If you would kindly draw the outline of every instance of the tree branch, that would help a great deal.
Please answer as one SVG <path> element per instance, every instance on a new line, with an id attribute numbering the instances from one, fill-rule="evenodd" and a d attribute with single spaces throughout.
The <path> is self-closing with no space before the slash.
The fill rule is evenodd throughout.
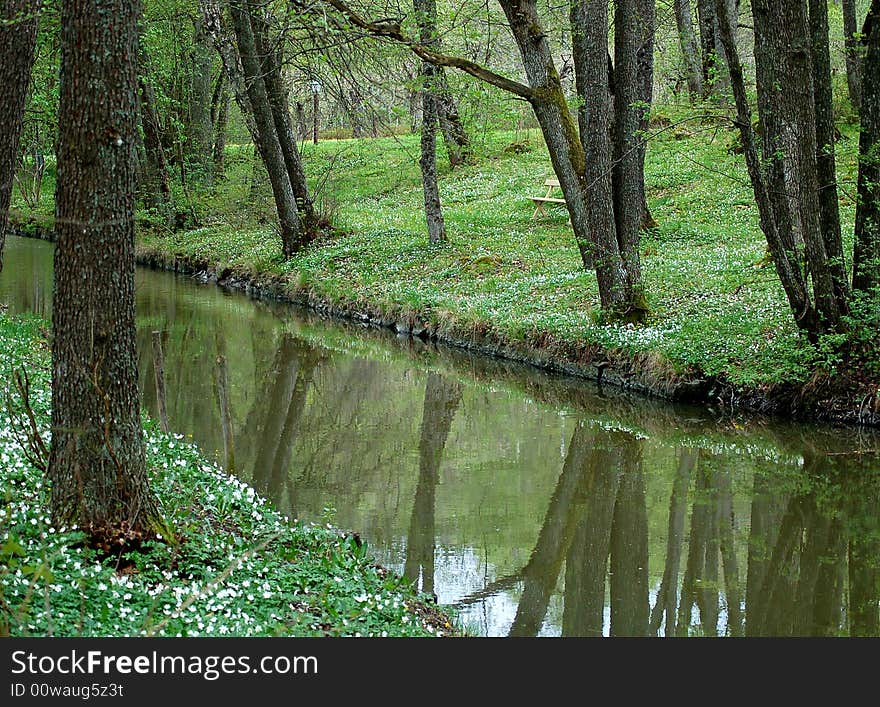
<path id="1" fill-rule="evenodd" d="M 484 82 L 529 101 L 535 97 L 535 91 L 529 86 L 507 78 L 469 60 L 459 57 L 446 55 L 432 50 L 420 43 L 406 36 L 401 29 L 399 21 L 392 19 L 384 19 L 373 22 L 366 20 L 349 7 L 343 0 L 323 0 L 328 4 L 341 13 L 354 25 L 373 36 L 388 39 L 404 45 L 424 61 L 441 66 L 456 68 Z"/>

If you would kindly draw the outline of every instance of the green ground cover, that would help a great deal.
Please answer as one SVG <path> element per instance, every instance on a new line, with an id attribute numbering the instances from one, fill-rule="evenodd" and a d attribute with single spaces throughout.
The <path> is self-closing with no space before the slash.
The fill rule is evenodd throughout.
<path id="1" fill-rule="evenodd" d="M 0 421 L 0 635 L 109 636 L 322 636 L 427 636 L 457 633 L 451 622 L 398 576 L 376 565 L 366 545 L 331 526 L 288 521 L 248 485 L 222 471 L 179 435 L 162 434 L 149 420 L 144 423 L 149 475 L 174 541 L 160 538 L 122 557 L 103 557 L 83 543 L 84 535 L 75 528 L 54 528 L 47 513 L 49 492 L 42 474 L 25 453 L 20 399 L 8 394 Z M 13 370 L 25 368 L 31 378 L 31 403 L 42 437 L 48 442 L 50 403 L 48 351 L 39 320 L 10 318 L 0 313 L 0 377 L 6 394 Z"/>
<path id="2" fill-rule="evenodd" d="M 805 382 L 820 364 L 832 373 L 836 360 L 825 358 L 798 333 L 766 250 L 745 168 L 730 123 L 713 108 L 715 115 L 658 110 L 652 125 L 646 167 L 649 206 L 659 226 L 644 234 L 641 256 L 651 315 L 644 325 L 602 323 L 595 277 L 582 268 L 564 208 L 552 207 L 547 217 L 532 218 L 530 195 L 543 195 L 543 180 L 553 173 L 538 131 L 498 132 L 477 136 L 477 163 L 450 171 L 441 148 L 441 194 L 450 242 L 440 246 L 428 245 L 423 219 L 417 136 L 325 141 L 301 146 L 318 205 L 340 231 L 284 262 L 268 184 L 254 175 L 251 145 L 229 147 L 227 178 L 208 190 L 190 193 L 190 205 L 201 226 L 171 234 L 143 220 L 139 235 L 140 252 L 183 257 L 248 274 L 264 273 L 283 277 L 292 291 L 305 290 L 329 303 L 379 308 L 393 316 L 419 315 L 430 323 L 545 347 L 593 344 L 627 353 L 648 355 L 656 366 L 680 372 L 697 371 L 745 386 Z M 857 137 L 852 126 L 842 125 L 843 135 L 837 144 L 843 233 L 851 234 Z"/>

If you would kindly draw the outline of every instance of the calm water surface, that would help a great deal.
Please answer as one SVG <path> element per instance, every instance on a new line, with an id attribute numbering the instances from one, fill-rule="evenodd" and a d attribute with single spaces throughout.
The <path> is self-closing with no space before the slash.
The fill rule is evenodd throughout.
<path id="1" fill-rule="evenodd" d="M 484 635 L 877 635 L 880 552 L 880 467 L 876 433 L 726 418 L 713 412 L 647 401 L 594 385 L 397 338 L 386 333 L 324 321 L 294 308 L 260 302 L 167 273 L 138 270 L 137 282 L 141 390 L 146 409 L 157 415 L 150 337 L 153 330 L 163 332 L 170 426 L 271 499 L 289 517 L 334 524 L 358 532 L 382 563 L 403 573 L 444 604 L 454 606 L 474 632 Z M 52 245 L 13 237 L 7 241 L 0 299 L 13 312 L 51 313 Z"/>

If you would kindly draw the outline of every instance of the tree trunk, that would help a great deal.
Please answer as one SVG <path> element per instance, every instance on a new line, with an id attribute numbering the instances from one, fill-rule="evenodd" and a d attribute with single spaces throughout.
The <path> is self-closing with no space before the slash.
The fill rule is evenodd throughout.
<path id="1" fill-rule="evenodd" d="M 857 112 L 861 112 L 862 78 L 862 54 L 859 40 L 857 36 L 858 28 L 856 9 L 856 0 L 842 0 L 842 5 L 845 45 L 845 55 L 848 91 L 851 103 Z"/>
<path id="2" fill-rule="evenodd" d="M 629 283 L 618 243 L 614 193 L 611 130 L 612 112 L 608 52 L 608 3 L 601 0 L 575 0 L 571 5 L 571 24 L 573 31 L 573 54 L 576 70 L 576 88 L 581 101 L 579 113 L 580 134 L 583 141 L 583 154 L 578 156 L 584 171 L 586 197 L 584 207 L 587 211 L 587 229 L 594 244 L 592 261 L 596 272 L 602 306 L 607 311 L 625 311 L 631 298 L 628 288 Z"/>
<path id="3" fill-rule="evenodd" d="M 211 71 L 214 53 L 210 37 L 206 28 L 204 18 L 200 13 L 194 17 L 194 36 L 190 58 L 190 88 L 186 129 L 187 139 L 185 156 L 188 164 L 187 172 L 197 182 L 210 184 L 213 177 L 212 147 L 213 143 L 213 128 L 210 111 L 212 98 Z"/>
<path id="4" fill-rule="evenodd" d="M 855 230 L 853 288 L 857 292 L 877 296 L 877 289 L 880 285 L 880 86 L 877 81 L 880 74 L 880 0 L 873 0 L 863 28 L 864 41 L 867 48 L 862 69 L 863 75 L 861 95 L 861 126 L 859 152 L 858 193 Z"/>
<path id="5" fill-rule="evenodd" d="M 703 77 L 698 52 L 696 38 L 693 25 L 693 18 L 690 0 L 674 0 L 674 6 L 680 46 L 684 63 L 684 67 L 689 96 L 692 102 L 702 98 L 703 90 Z"/>
<path id="6" fill-rule="evenodd" d="M 806 4 L 803 0 L 770 3 L 766 0 L 752 0 L 755 29 L 755 50 L 759 113 L 764 133 L 763 165 L 757 154 L 742 69 L 732 32 L 728 2 L 716 0 L 721 36 L 728 59 L 733 91 L 737 107 L 737 124 L 741 132 L 747 165 L 759 210 L 761 224 L 779 276 L 798 324 L 814 341 L 822 332 L 837 330 L 848 306 L 834 275 L 843 260 L 842 252 L 835 252 L 834 236 L 826 242 L 820 209 L 816 106 L 811 45 Z M 812 298 L 807 282 L 808 275 L 812 281 Z"/>
<path id="7" fill-rule="evenodd" d="M 270 40 L 268 24 L 257 2 L 249 0 L 249 7 L 253 25 L 257 51 L 262 59 L 262 74 L 265 84 L 275 129 L 297 205 L 307 231 L 312 235 L 316 234 L 318 229 L 317 218 L 309 191 L 306 177 L 291 121 L 287 91 L 284 88 L 281 73 L 281 61 Z"/>
<path id="8" fill-rule="evenodd" d="M 421 75 L 423 83 L 421 91 L 422 117 L 420 146 L 421 152 L 419 161 L 423 185 L 425 214 L 430 244 L 436 244 L 447 240 L 438 183 L 436 160 L 436 131 L 438 119 L 438 102 L 436 98 L 436 78 L 441 69 L 427 62 L 422 62 Z M 436 23 L 436 5 L 434 0 L 412 0 L 419 28 L 420 42 L 433 50 L 437 49 L 438 39 Z"/>
<path id="9" fill-rule="evenodd" d="M 163 219 L 167 228 L 173 230 L 175 223 L 175 211 L 169 177 L 169 168 L 162 142 L 158 116 L 156 111 L 153 87 L 143 78 L 139 78 L 140 98 L 140 112 L 143 135 L 143 142 L 146 159 L 143 174 L 144 188 L 142 192 L 145 204 L 156 211 Z"/>
<path id="10" fill-rule="evenodd" d="M 99 545 L 116 549 L 152 537 L 159 527 L 160 515 L 148 485 L 138 391 L 134 288 L 134 233 L 135 149 L 137 133 L 137 26 L 141 3 L 121 0 L 65 0 L 62 5 L 60 117 L 55 219 L 57 242 L 54 258 L 55 285 L 53 311 L 52 441 L 48 474 L 52 489 L 51 510 L 55 527 L 78 525 Z"/>
<path id="11" fill-rule="evenodd" d="M 2 258 L 9 209 L 15 174 L 19 163 L 19 144 L 23 126 L 24 111 L 34 58 L 40 0 L 0 0 L 0 71 L 4 77 L 3 98 L 0 102 L 0 145 L 0 272 L 3 266 Z"/>
<path id="12" fill-rule="evenodd" d="M 420 158 L 419 162 L 423 185 L 425 215 L 430 244 L 444 243 L 447 238 L 439 191 L 436 160 L 436 138 L 437 118 L 436 101 L 430 86 L 433 75 L 434 67 L 425 61 L 423 68 L 426 84 L 422 92 L 422 120 L 420 144 Z"/>
<path id="13" fill-rule="evenodd" d="M 200 7 L 205 23 L 205 27 L 213 42 L 214 46 L 222 61 L 223 73 L 237 103 L 246 127 L 254 143 L 257 144 L 257 131 L 245 84 L 241 61 L 233 39 L 224 24 L 220 6 L 217 0 L 200 0 Z"/>
<path id="14" fill-rule="evenodd" d="M 833 297 L 842 313 L 846 312 L 850 295 L 847 269 L 844 259 L 836 178 L 834 138 L 835 134 L 832 94 L 827 0 L 809 0 L 809 28 L 811 41 L 814 105 L 816 132 L 816 164 L 818 187 L 819 215 L 819 226 L 827 257 L 827 265 L 832 279 Z"/>
<path id="15" fill-rule="evenodd" d="M 473 162 L 474 156 L 467 132 L 459 114 L 457 103 L 448 85 L 443 67 L 437 66 L 434 78 L 434 102 L 441 131 L 447 151 L 451 168 L 455 168 L 458 164 L 465 164 Z"/>
<path id="16" fill-rule="evenodd" d="M 280 232 L 284 257 L 289 258 L 306 244 L 307 236 L 300 218 L 292 185 L 278 137 L 263 75 L 263 70 L 257 50 L 251 18 L 250 6 L 244 8 L 243 3 L 233 0 L 229 5 L 243 72 L 244 82 L 256 129 L 256 144 L 267 170 L 279 219 Z"/>
<path id="17" fill-rule="evenodd" d="M 718 54 L 716 44 L 716 12 L 713 0 L 697 0 L 699 33 L 700 39 L 703 98 L 709 98 L 714 92 L 718 68 Z"/>
<path id="18" fill-rule="evenodd" d="M 654 0 L 617 0 L 615 13 L 614 74 L 614 167 L 613 174 L 615 215 L 619 247 L 627 279 L 627 289 L 632 309 L 647 314 L 647 307 L 641 285 L 641 273 L 639 247 L 641 231 L 646 211 L 644 184 L 645 141 L 640 133 L 647 129 L 647 117 L 652 91 L 653 69 Z"/>
<path id="19" fill-rule="evenodd" d="M 230 100 L 230 94 L 225 67 L 221 67 L 212 98 L 211 117 L 213 128 L 213 141 L 212 156 L 214 168 L 214 176 L 219 179 L 225 178 L 225 157 L 226 133 L 228 122 L 228 112 Z"/>

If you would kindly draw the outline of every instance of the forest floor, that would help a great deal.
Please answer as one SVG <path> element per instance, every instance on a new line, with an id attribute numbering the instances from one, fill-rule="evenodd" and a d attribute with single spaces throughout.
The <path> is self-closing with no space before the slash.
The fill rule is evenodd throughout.
<path id="1" fill-rule="evenodd" d="M 583 270 L 564 207 L 550 206 L 547 215 L 533 219 L 534 206 L 529 197 L 543 195 L 552 169 L 538 131 L 487 132 L 475 138 L 476 162 L 450 170 L 440 147 L 440 188 L 449 241 L 437 246 L 428 244 L 423 217 L 417 136 L 325 141 L 301 146 L 318 207 L 338 230 L 284 262 L 268 184 L 254 179 L 251 145 L 229 147 L 226 178 L 189 201 L 199 227 L 169 233 L 143 219 L 138 238 L 139 258 L 145 263 L 203 274 L 226 285 L 301 302 L 333 313 L 571 373 L 596 377 L 667 398 L 722 402 L 742 409 L 848 421 L 877 421 L 877 374 L 855 381 L 839 371 L 841 360 L 827 347 L 813 347 L 797 329 L 759 229 L 751 188 L 731 124 L 719 114 L 682 114 L 655 110 L 646 163 L 647 198 L 657 227 L 643 234 L 641 256 L 650 314 L 644 325 L 601 322 L 595 274 Z M 841 211 L 847 251 L 851 251 L 858 130 L 843 124 L 837 147 Z"/>
<path id="2" fill-rule="evenodd" d="M 20 399 L 11 394 L 0 413 L 0 539 L 0 635 L 27 636 L 423 636 L 460 634 L 452 620 L 399 576 L 375 564 L 366 545 L 329 525 L 304 524 L 284 518 L 249 486 L 222 471 L 178 435 L 164 434 L 148 421 L 144 422 L 149 478 L 173 537 L 147 542 L 139 551 L 109 558 L 88 547 L 80 530 L 53 527 L 47 513 L 49 492 L 40 470 L 28 452 Z M 30 402 L 40 434 L 47 440 L 50 416 L 49 357 L 43 322 L 32 318 L 11 318 L 0 312 L 0 367 L 4 381 L 12 370 L 25 367 L 31 380 Z"/>

